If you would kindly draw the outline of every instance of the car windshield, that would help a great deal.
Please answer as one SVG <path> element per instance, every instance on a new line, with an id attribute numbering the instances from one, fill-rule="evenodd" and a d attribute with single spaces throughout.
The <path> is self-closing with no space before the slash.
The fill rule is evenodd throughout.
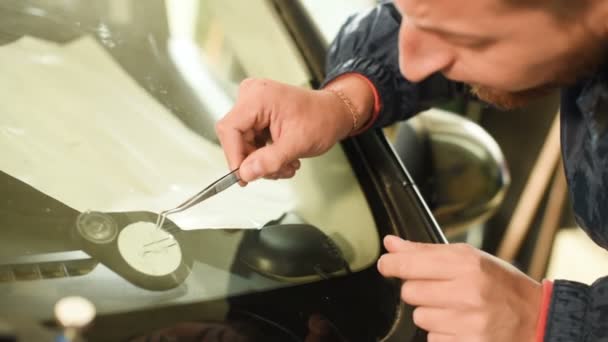
<path id="1" fill-rule="evenodd" d="M 374 263 L 380 251 L 376 227 L 363 192 L 340 145 L 321 157 L 304 160 L 297 176 L 290 180 L 273 181 L 261 180 L 244 187 L 235 186 L 189 210 L 169 217 L 162 230 L 153 226 L 160 211 L 174 207 L 229 171 L 214 132 L 214 123 L 230 110 L 241 80 L 247 77 L 265 77 L 300 86 L 310 86 L 306 65 L 274 6 L 266 1 L 209 0 L 89 1 L 8 0 L 0 3 L 0 194 L 0 315 L 18 314 L 45 320 L 51 318 L 54 303 L 65 296 L 80 295 L 92 300 L 100 314 L 211 300 L 316 281 L 364 269 Z"/>

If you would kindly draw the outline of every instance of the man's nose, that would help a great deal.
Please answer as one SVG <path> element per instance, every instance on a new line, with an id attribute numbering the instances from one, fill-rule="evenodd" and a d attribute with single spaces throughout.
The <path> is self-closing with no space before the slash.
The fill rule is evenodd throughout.
<path id="1" fill-rule="evenodd" d="M 420 82 L 435 73 L 443 70 L 449 67 L 454 61 L 454 56 L 448 45 L 433 34 L 424 32 L 416 28 L 404 23 L 400 31 L 399 42 L 399 53 L 401 73 L 411 82 Z"/>

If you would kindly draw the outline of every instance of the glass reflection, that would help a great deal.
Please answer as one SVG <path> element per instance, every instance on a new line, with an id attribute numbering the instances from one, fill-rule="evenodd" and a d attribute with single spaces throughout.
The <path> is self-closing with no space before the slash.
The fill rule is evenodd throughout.
<path id="1" fill-rule="evenodd" d="M 0 314 L 22 314 L 48 320 L 54 302 L 67 295 L 80 295 L 93 301 L 101 314 L 196 302 L 315 281 L 365 269 L 374 263 L 380 250 L 374 222 L 362 192 L 340 147 L 321 157 L 305 161 L 297 177 L 289 181 L 259 181 L 244 188 L 234 187 L 193 209 L 171 218 L 170 243 L 158 249 L 146 249 L 146 232 L 130 228 L 134 224 L 155 222 L 157 212 L 174 206 L 226 172 L 225 160 L 213 132 L 214 123 L 231 106 L 239 82 L 246 77 L 269 77 L 294 84 L 308 85 L 307 69 L 273 7 L 268 2 L 215 1 L 24 1 L 8 0 L 0 3 L 0 112 L 0 189 Z"/>

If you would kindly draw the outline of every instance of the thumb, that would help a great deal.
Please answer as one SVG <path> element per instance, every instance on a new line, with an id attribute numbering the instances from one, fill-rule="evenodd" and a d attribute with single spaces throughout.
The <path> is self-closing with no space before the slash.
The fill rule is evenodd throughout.
<path id="1" fill-rule="evenodd" d="M 283 166 L 296 159 L 297 159 L 294 153 L 290 152 L 288 147 L 275 142 L 275 143 L 267 145 L 251 153 L 243 162 L 239 170 L 239 175 L 244 182 L 250 182 L 274 173 L 279 171 Z"/>
<path id="2" fill-rule="evenodd" d="M 413 243 L 409 241 L 404 240 L 401 238 L 397 236 L 391 235 L 387 235 L 383 240 L 385 248 L 386 248 L 388 252 L 393 253 L 397 253 L 403 251 L 409 247 L 410 248 L 412 247 Z"/>

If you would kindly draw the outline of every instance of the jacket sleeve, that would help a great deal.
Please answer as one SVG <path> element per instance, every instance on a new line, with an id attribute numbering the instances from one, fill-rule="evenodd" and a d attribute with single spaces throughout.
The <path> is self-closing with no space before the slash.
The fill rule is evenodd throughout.
<path id="1" fill-rule="evenodd" d="M 373 83 L 379 96 L 381 106 L 378 118 L 372 127 L 383 127 L 400 120 L 406 119 L 438 102 L 447 100 L 456 95 L 466 93 L 465 87 L 459 83 L 449 81 L 439 74 L 434 75 L 419 83 L 411 83 L 400 74 L 399 63 L 398 39 L 401 16 L 392 2 L 383 1 L 373 9 L 350 17 L 340 30 L 338 35 L 331 45 L 327 58 L 326 69 L 326 78 L 322 85 L 327 84 L 339 76 L 348 73 L 357 73 L 363 75 Z"/>
<path id="2" fill-rule="evenodd" d="M 608 276 L 598 280 L 590 286 L 572 281 L 560 280 L 555 281 L 547 322 L 544 341 L 549 342 L 563 342 L 567 341 L 578 342 L 608 341 Z"/>

